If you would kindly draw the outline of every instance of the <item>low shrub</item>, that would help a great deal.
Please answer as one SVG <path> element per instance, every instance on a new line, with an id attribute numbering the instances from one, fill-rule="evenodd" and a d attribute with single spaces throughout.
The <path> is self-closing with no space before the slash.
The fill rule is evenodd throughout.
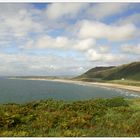
<path id="1" fill-rule="evenodd" d="M 118 98 L 104 99 L 94 99 L 83 101 L 66 102 L 49 99 L 50 100 L 43 100 L 22 105 L 14 104 L 0 105 L 0 136 L 7 137 L 20 136 L 27 137 L 25 136 L 32 137 L 30 136 L 39 137 L 47 137 L 52 136 L 63 137 L 61 136 L 70 137 L 68 136 L 75 137 L 75 136 L 82 137 L 107 136 L 140 136 L 140 123 L 139 125 L 140 119 L 140 99 L 126 99 L 119 97 Z"/>

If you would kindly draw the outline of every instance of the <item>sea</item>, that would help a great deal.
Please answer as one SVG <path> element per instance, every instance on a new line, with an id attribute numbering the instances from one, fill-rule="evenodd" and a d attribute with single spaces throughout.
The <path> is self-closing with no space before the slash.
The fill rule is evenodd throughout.
<path id="1" fill-rule="evenodd" d="M 60 82 L 56 81 L 46 81 L 36 80 L 16 79 L 12 79 L 0 78 L 0 104 L 15 103 L 26 103 L 39 100 L 55 99 L 56 100 L 74 101 L 81 100 L 86 100 L 98 98 L 110 98 L 115 97 L 134 98 L 140 98 L 140 93 L 130 91 L 121 89 L 104 87 L 100 86 L 83 84 L 67 83 Z"/>

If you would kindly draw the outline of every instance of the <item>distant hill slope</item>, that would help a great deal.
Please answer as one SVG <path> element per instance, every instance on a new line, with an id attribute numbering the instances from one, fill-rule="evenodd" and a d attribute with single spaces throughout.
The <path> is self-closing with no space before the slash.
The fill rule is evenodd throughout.
<path id="1" fill-rule="evenodd" d="M 89 81 L 104 80 L 119 80 L 123 78 L 129 80 L 135 80 L 140 81 L 140 62 L 134 62 L 132 63 L 123 65 L 114 67 L 113 66 L 109 67 L 96 67 L 89 70 L 83 74 L 79 76 L 74 78 L 74 79 L 81 80 Z"/>

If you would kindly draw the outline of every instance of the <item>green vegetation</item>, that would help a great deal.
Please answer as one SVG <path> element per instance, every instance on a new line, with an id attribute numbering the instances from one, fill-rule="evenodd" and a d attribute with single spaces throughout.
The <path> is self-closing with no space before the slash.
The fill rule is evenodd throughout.
<path id="1" fill-rule="evenodd" d="M 79 76 L 74 78 L 74 79 L 78 80 L 89 81 L 96 81 L 100 82 L 114 80 L 120 80 L 122 79 L 127 80 L 140 81 L 140 62 L 134 62 L 132 63 L 123 65 L 115 67 L 98 67 L 91 69 L 85 73 Z"/>
<path id="2" fill-rule="evenodd" d="M 110 83 L 113 83 L 126 85 L 133 86 L 140 86 L 140 81 L 136 81 L 128 80 L 113 80 L 109 81 L 106 82 Z"/>
<path id="3" fill-rule="evenodd" d="M 35 101 L 31 103 L 23 104 L 10 104 L 0 105 L 0 136 L 4 137 L 7 136 L 13 137 L 14 136 L 32 136 L 39 137 L 44 136 L 42 137 L 57 136 L 57 137 L 64 136 L 80 136 L 84 137 L 88 136 L 92 137 L 96 136 L 129 136 L 140 137 L 140 99 L 125 99 L 117 97 L 119 98 L 105 99 L 93 99 L 85 101 L 79 101 L 69 102 L 53 100 L 47 100 Z"/>

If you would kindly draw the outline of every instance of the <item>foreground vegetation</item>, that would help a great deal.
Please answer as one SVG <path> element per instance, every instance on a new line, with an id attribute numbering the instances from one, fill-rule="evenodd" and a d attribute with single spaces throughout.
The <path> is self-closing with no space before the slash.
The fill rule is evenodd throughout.
<path id="1" fill-rule="evenodd" d="M 55 136 L 59 137 L 60 136 L 80 136 L 84 137 L 88 136 L 92 137 L 103 136 L 132 136 L 136 137 L 140 136 L 140 99 L 131 99 L 115 98 L 110 99 L 93 99 L 85 101 L 81 101 L 67 102 L 54 100 L 36 101 L 31 103 L 23 104 L 10 104 L 0 105 L 0 136 L 32 136 L 39 137 L 43 136 L 44 137 Z"/>

